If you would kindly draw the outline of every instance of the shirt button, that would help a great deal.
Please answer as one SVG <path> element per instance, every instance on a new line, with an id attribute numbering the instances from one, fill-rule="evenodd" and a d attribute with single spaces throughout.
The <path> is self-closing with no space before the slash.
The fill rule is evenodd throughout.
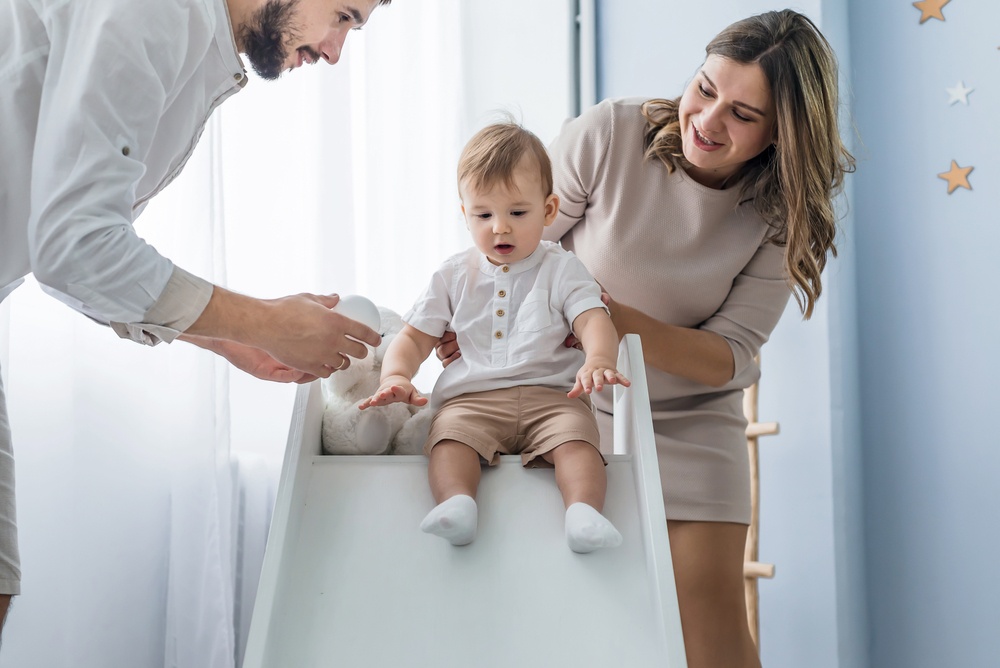
<path id="1" fill-rule="evenodd" d="M 127 156 L 126 157 L 130 155 L 130 149 L 128 146 L 124 146 L 121 151 L 123 156 Z"/>
<path id="2" fill-rule="evenodd" d="M 496 311 L 497 316 L 502 317 L 505 315 L 505 311 L 502 309 L 500 309 Z"/>
<path id="3" fill-rule="evenodd" d="M 504 273 L 508 273 L 509 271 L 510 270 L 508 265 L 503 265 L 502 268 L 502 272 Z"/>
<path id="4" fill-rule="evenodd" d="M 505 290 L 501 290 L 497 293 L 500 298 L 502 298 L 506 297 L 507 294 Z"/>
<path id="5" fill-rule="evenodd" d="M 502 331 L 498 330 L 497 330 L 494 335 L 496 339 L 499 339 L 503 338 L 503 334 Z"/>
<path id="6" fill-rule="evenodd" d="M 240 72 L 233 74 L 234 80 L 238 82 L 242 80 L 244 75 Z"/>

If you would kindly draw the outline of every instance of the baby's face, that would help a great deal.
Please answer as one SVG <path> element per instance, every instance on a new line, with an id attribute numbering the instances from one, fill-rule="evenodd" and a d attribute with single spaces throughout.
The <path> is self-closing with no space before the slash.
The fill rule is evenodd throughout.
<path id="1" fill-rule="evenodd" d="M 513 183 L 511 187 L 499 184 L 483 192 L 477 191 L 466 182 L 461 183 L 462 210 L 476 246 L 493 265 L 511 264 L 529 257 L 539 245 L 545 227 L 553 222 L 558 211 L 558 198 L 553 194 L 546 196 L 543 191 L 536 163 L 526 156 L 519 164 L 513 175 Z"/>

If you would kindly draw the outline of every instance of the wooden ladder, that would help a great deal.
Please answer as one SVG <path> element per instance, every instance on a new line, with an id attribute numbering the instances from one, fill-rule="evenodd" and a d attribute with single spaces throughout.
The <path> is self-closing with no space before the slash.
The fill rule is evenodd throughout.
<path id="1" fill-rule="evenodd" d="M 746 431 L 751 480 L 751 517 L 745 549 L 744 568 L 746 606 L 751 635 L 759 650 L 759 634 L 760 630 L 758 582 L 759 578 L 773 578 L 775 574 L 775 565 L 762 563 L 759 560 L 759 496 L 760 488 L 758 439 L 762 436 L 779 433 L 779 424 L 775 422 L 758 422 L 758 382 L 745 390 L 743 404 L 744 414 L 748 423 Z"/>

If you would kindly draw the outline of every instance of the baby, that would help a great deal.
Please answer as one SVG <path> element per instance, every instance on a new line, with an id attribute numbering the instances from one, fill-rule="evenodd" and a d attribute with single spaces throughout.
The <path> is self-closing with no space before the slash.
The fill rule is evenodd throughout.
<path id="1" fill-rule="evenodd" d="M 552 466 L 566 508 L 565 529 L 568 546 L 578 554 L 621 544 L 622 536 L 601 513 L 606 495 L 605 461 L 599 450 L 599 433 L 588 394 L 609 384 L 631 384 L 616 368 L 618 336 L 595 281 L 574 255 L 542 239 L 543 229 L 555 220 L 560 202 L 552 190 L 551 162 L 539 138 L 513 122 L 485 127 L 468 142 L 459 160 L 458 181 L 461 209 L 476 246 L 447 259 L 436 272 L 426 290 L 403 319 L 407 323 L 385 352 L 379 389 L 359 406 L 362 410 L 401 401 L 420 406 L 428 403 L 410 381 L 448 328 L 455 332 L 462 354 L 444 369 L 432 392 L 435 413 L 424 449 L 429 459 L 429 484 L 437 505 L 421 523 L 421 529 L 461 546 L 474 541 L 478 522 L 477 493 L 483 461 L 493 467 L 503 454 L 520 454 L 523 467 Z M 570 333 L 580 340 L 584 352 L 563 345 Z"/>

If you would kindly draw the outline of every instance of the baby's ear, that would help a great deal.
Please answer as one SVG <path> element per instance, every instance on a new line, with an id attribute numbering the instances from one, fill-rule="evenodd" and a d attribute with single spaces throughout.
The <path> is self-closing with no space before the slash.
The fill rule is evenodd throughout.
<path id="1" fill-rule="evenodd" d="M 544 207 L 545 219 L 545 226 L 551 225 L 554 221 L 559 211 L 559 196 L 552 192 L 546 199 Z"/>

